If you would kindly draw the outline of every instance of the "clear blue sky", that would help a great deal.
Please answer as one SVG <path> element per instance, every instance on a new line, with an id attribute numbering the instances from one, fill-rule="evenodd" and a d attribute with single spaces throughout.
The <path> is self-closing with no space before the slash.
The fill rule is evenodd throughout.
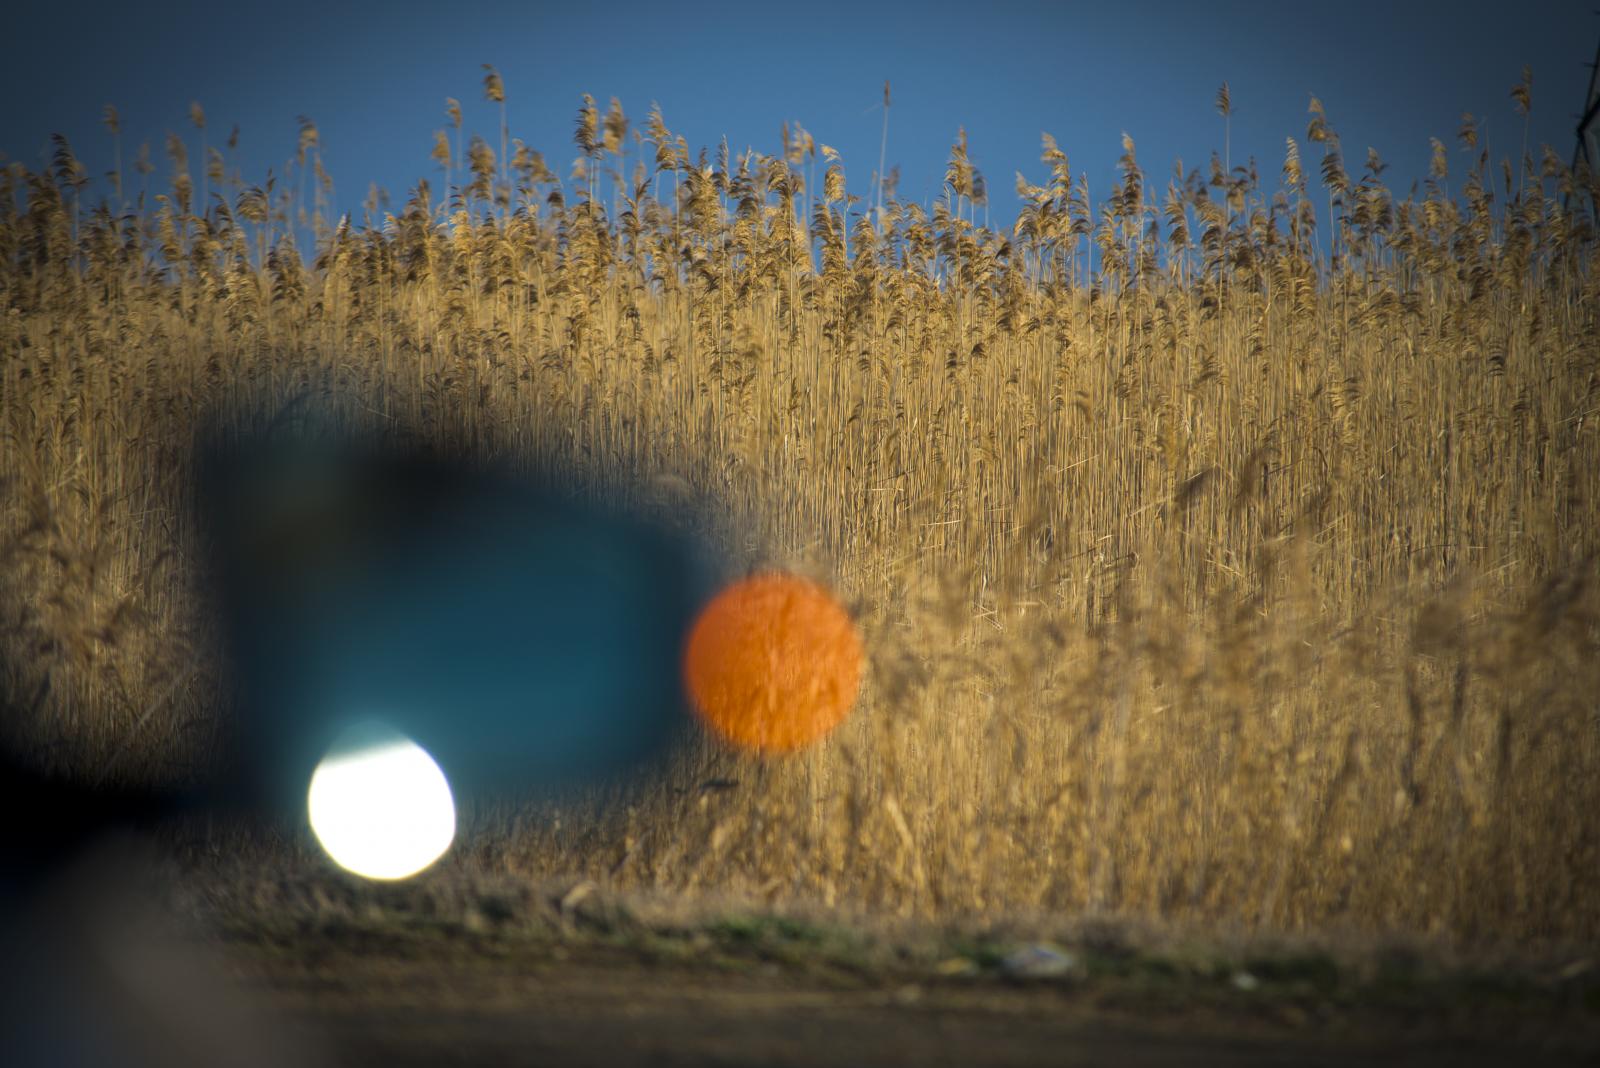
<path id="1" fill-rule="evenodd" d="M 1051 131 L 1099 196 L 1112 182 L 1123 130 L 1134 138 L 1146 172 L 1163 186 L 1176 157 L 1201 167 L 1224 140 L 1213 102 L 1219 82 L 1232 83 L 1234 163 L 1255 154 L 1267 179 L 1277 181 L 1286 135 L 1304 141 L 1309 96 L 1320 96 L 1355 171 L 1370 144 L 1392 165 L 1385 179 L 1401 193 L 1427 170 L 1430 136 L 1440 136 L 1460 161 L 1455 135 L 1463 110 L 1485 117 L 1492 151 L 1519 150 L 1524 130 L 1507 93 L 1526 63 L 1535 71 L 1531 147 L 1547 141 L 1567 159 L 1600 27 L 1592 0 L 1314 5 L 1287 3 L 966 3 L 646 4 L 317 3 L 290 0 L 272 6 L 171 3 L 150 7 L 32 4 L 3 18 L 13 35 L 0 74 L 0 154 L 36 166 L 48 153 L 49 134 L 62 132 L 96 175 L 110 167 L 111 141 L 98 122 L 103 104 L 114 103 L 123 115 L 125 159 L 148 139 L 160 178 L 168 172 L 162 146 L 166 130 L 184 133 L 198 182 L 198 140 L 186 117 L 191 99 L 205 106 L 212 145 L 240 126 L 237 160 L 250 183 L 294 154 L 299 113 L 315 119 L 341 208 L 356 208 L 374 181 L 400 199 L 418 177 L 440 178 L 428 155 L 449 95 L 462 100 L 468 126 L 498 146 L 498 113 L 483 97 L 481 63 L 497 65 L 507 86 L 510 132 L 540 151 L 564 179 L 576 154 L 571 135 L 581 93 L 619 98 L 635 126 L 659 100 L 669 127 L 697 149 L 720 141 L 777 154 L 781 121 L 796 121 L 843 155 L 851 192 L 866 197 L 879 154 L 882 82 L 894 83 L 887 163 L 902 168 L 901 196 L 919 201 L 937 196 L 950 144 L 965 125 L 974 161 L 988 178 L 995 224 L 1015 217 L 1014 171 L 1040 181 L 1039 134 Z"/>

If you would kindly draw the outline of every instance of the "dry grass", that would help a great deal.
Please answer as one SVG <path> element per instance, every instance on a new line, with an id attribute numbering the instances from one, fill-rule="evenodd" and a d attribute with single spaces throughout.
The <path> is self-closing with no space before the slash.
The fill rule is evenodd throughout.
<path id="1" fill-rule="evenodd" d="M 1023 212 L 1009 233 L 974 225 L 983 187 L 958 144 L 943 201 L 929 210 L 889 197 L 880 225 L 849 216 L 841 167 L 826 148 L 816 196 L 804 184 L 810 138 L 798 129 L 782 155 L 693 160 L 656 114 L 641 132 L 587 102 L 579 117 L 580 174 L 561 185 L 524 146 L 439 140 L 448 204 L 420 185 L 400 212 L 326 226 L 315 127 L 302 134 L 297 174 L 258 190 L 207 164 L 215 201 L 200 215 L 180 144 L 167 194 L 95 207 L 64 143 L 51 174 L 10 169 L 0 199 L 0 400 L 5 411 L 0 575 L 21 743 L 90 776 L 183 776 L 206 754 L 222 712 L 182 502 L 195 427 L 212 412 L 271 412 L 305 394 L 326 399 L 352 429 L 449 441 L 481 457 L 558 457 L 579 482 L 597 477 L 720 501 L 719 538 L 738 563 L 774 562 L 833 581 L 856 608 L 869 640 L 872 672 L 855 718 L 820 749 L 763 765 L 705 744 L 682 765 L 609 804 L 529 814 L 481 848 L 486 865 L 599 878 L 618 885 L 839 903 L 932 918 L 1054 910 L 1302 930 L 1352 925 L 1480 940 L 1600 937 L 1600 671 L 1596 553 L 1600 546 L 1600 290 L 1595 180 L 1547 158 L 1493 165 L 1464 129 L 1466 172 L 1448 176 L 1444 151 L 1422 196 L 1396 203 L 1376 174 L 1348 175 L 1320 106 L 1313 109 L 1306 163 L 1293 143 L 1277 189 L 1240 167 L 1150 188 L 1127 143 L 1121 183 L 1097 204 L 1047 138 L 1045 185 L 1020 184 Z M 313 263 L 291 243 L 314 231 Z"/>

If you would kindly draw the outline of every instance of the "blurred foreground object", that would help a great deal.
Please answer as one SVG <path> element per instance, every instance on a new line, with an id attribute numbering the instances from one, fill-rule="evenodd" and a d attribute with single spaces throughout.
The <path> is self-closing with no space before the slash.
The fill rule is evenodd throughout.
<path id="1" fill-rule="evenodd" d="M 308 814 L 312 830 L 329 856 L 347 870 L 372 879 L 403 879 L 429 866 L 448 849 L 456 833 L 456 816 L 452 794 L 442 770 L 427 752 L 410 739 L 387 730 L 380 724 L 358 724 L 345 732 L 312 774 L 308 795 Z"/>
<path id="2" fill-rule="evenodd" d="M 351 728 L 387 733 L 420 751 L 448 780 L 419 788 L 462 799 L 489 793 L 546 793 L 625 773 L 662 752 L 685 721 L 677 655 L 706 584 L 702 557 L 690 541 L 607 503 L 593 503 L 544 483 L 434 454 L 293 436 L 211 452 L 200 488 L 201 515 L 217 555 L 222 614 L 237 683 L 241 783 L 251 800 L 287 812 L 303 811 L 314 770 L 336 744 L 349 751 Z M 439 836 L 442 824 L 414 833 Z"/>
<path id="3" fill-rule="evenodd" d="M 0 957 L 6 964 L 0 979 L 0 1062 L 11 1068 L 259 1068 L 325 1064 L 314 1043 L 299 1035 L 258 997 L 232 981 L 219 954 L 161 905 L 160 866 L 148 848 L 128 833 L 102 835 L 67 863 L 42 867 L 24 863 L 22 853 L 5 848 L 6 872 L 0 883 Z"/>
<path id="4" fill-rule="evenodd" d="M 846 718 L 857 696 L 862 669 L 862 645 L 852 619 L 834 597 L 818 584 L 795 576 L 771 573 L 745 579 L 726 588 L 703 610 L 691 633 L 684 657 L 684 677 L 699 714 L 721 737 L 738 746 L 765 752 L 792 752 L 819 741 Z"/>

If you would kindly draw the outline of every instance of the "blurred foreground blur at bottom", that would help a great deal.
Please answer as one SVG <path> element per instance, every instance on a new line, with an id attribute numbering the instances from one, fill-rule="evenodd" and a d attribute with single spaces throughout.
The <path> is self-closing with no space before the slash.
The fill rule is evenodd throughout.
<path id="1" fill-rule="evenodd" d="M 165 907 L 159 873 L 170 871 L 148 844 L 129 836 L 113 835 L 93 843 L 76 858 L 35 880 L 37 873 L 10 866 L 0 887 L 0 956 L 5 969 L 0 978 L 0 1062 L 12 1068 L 159 1068 L 315 1066 L 329 1064 L 316 1040 L 297 1039 L 284 1017 L 230 976 L 219 945 Z"/>

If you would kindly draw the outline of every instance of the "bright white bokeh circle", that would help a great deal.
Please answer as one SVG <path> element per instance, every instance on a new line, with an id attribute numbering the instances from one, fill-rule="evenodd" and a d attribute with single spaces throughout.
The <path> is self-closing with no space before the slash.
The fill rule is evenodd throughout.
<path id="1" fill-rule="evenodd" d="M 423 748 L 405 736 L 393 735 L 372 740 L 368 731 L 366 744 L 337 743 L 313 772 L 308 795 L 309 820 L 316 837 L 329 856 L 343 868 L 370 879 L 391 880 L 407 878 L 429 866 L 449 848 L 456 830 L 455 808 L 449 785 L 441 768 Z"/>

